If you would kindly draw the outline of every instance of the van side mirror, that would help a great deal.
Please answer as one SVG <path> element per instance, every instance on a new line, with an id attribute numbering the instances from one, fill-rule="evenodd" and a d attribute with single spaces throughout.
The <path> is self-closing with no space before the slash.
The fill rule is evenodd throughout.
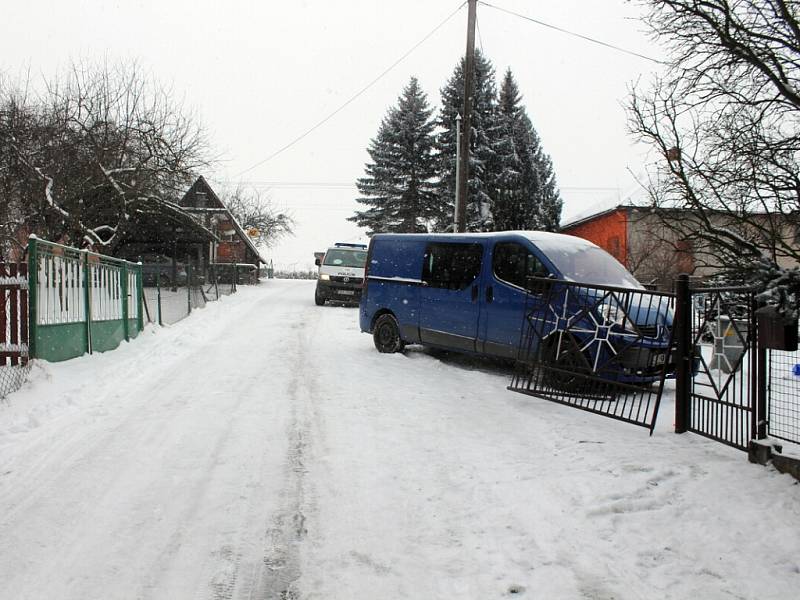
<path id="1" fill-rule="evenodd" d="M 315 264 L 316 266 L 320 266 L 321 264 L 321 262 L 319 258 L 316 258 L 315 260 Z"/>
<path id="2" fill-rule="evenodd" d="M 528 277 L 527 282 L 526 289 L 530 294 L 537 295 L 544 295 L 549 293 L 552 286 L 553 275 L 548 273 L 536 273 L 534 276 Z M 544 279 L 546 276 L 547 280 Z"/>

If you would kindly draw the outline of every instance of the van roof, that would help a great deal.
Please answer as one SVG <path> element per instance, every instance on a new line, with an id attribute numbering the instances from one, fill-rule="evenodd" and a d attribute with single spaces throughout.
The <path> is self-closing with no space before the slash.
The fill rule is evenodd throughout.
<path id="1" fill-rule="evenodd" d="M 577 247 L 591 247 L 596 245 L 589 241 L 572 235 L 555 233 L 543 231 L 519 230 L 512 231 L 485 232 L 475 233 L 440 233 L 398 234 L 394 233 L 376 234 L 372 238 L 386 238 L 395 237 L 429 239 L 444 239 L 458 240 L 479 238 L 484 239 L 491 239 L 500 237 L 515 236 L 523 237 L 529 240 L 544 251 L 549 250 L 555 250 L 566 247 L 573 249 Z"/>

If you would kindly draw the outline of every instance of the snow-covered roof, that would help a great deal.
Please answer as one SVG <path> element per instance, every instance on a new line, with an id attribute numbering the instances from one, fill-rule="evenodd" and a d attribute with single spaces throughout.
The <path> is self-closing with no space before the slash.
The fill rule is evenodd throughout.
<path id="1" fill-rule="evenodd" d="M 629 189 L 626 193 L 620 194 L 616 193 L 608 196 L 592 204 L 583 210 L 563 218 L 560 224 L 561 228 L 575 225 L 583 221 L 624 208 L 637 208 L 645 207 L 650 205 L 650 199 L 647 194 L 647 190 L 638 184 L 635 188 Z"/>

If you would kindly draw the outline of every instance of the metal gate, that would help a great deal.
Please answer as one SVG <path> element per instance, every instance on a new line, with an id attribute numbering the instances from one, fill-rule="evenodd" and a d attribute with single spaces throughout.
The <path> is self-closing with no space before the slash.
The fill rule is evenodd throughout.
<path id="1" fill-rule="evenodd" d="M 689 289 L 688 278 L 683 277 L 678 280 L 677 290 L 678 316 L 678 339 L 688 339 L 689 343 L 678 344 L 683 360 L 676 383 L 676 432 L 690 431 L 740 449 L 747 450 L 750 440 L 757 437 L 758 420 L 756 416 L 759 372 L 763 367 L 759 362 L 755 344 L 756 336 L 755 317 L 755 289 L 746 287 L 728 287 Z"/>
<path id="2" fill-rule="evenodd" d="M 564 404 L 647 428 L 652 432 L 657 415 L 666 375 L 673 371 L 672 334 L 674 295 L 655 291 L 531 278 L 516 369 L 509 389 Z"/>

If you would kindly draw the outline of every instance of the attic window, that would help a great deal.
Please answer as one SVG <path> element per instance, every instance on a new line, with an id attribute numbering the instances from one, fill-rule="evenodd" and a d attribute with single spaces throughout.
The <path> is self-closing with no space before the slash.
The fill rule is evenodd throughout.
<path id="1" fill-rule="evenodd" d="M 201 208 L 207 208 L 207 197 L 205 192 L 201 191 L 197 191 L 195 194 L 196 203 L 196 207 Z"/>

